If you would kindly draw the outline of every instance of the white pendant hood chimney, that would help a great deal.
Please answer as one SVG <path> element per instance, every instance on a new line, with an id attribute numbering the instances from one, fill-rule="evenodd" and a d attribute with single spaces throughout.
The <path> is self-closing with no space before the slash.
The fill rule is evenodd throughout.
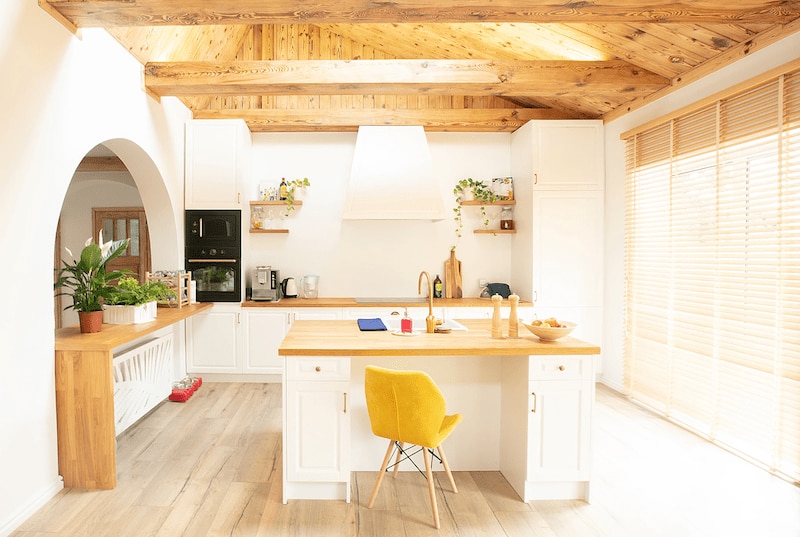
<path id="1" fill-rule="evenodd" d="M 354 156 L 345 204 L 343 219 L 352 220 L 440 220 L 446 217 L 444 202 L 439 184 L 433 173 L 432 161 L 423 126 L 360 126 L 358 132 Z"/>

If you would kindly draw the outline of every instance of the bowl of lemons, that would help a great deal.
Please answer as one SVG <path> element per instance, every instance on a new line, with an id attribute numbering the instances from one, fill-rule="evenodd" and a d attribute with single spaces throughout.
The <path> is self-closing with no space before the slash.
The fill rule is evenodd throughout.
<path id="1" fill-rule="evenodd" d="M 552 317 L 542 320 L 537 319 L 529 323 L 524 322 L 522 323 L 527 329 L 541 340 L 546 341 L 554 341 L 570 334 L 577 325 L 574 322 L 560 321 L 555 318 Z"/>

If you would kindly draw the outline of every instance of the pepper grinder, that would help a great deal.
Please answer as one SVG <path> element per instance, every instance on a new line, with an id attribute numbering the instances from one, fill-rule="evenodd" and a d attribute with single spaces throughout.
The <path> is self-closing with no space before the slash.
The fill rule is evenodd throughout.
<path id="1" fill-rule="evenodd" d="M 501 312 L 500 308 L 502 297 L 498 294 L 494 294 L 491 298 L 493 305 L 493 311 L 491 333 L 491 338 L 499 339 L 503 339 L 502 330 Z"/>
<path id="2" fill-rule="evenodd" d="M 510 313 L 508 323 L 508 338 L 519 338 L 518 323 L 518 316 L 517 309 L 519 300 L 519 296 L 515 294 L 511 294 L 509 297 L 510 307 Z"/>

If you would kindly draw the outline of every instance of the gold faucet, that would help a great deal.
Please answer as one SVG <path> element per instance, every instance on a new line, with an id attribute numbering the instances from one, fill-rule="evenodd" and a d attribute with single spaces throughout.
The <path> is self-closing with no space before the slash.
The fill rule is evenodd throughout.
<path id="1" fill-rule="evenodd" d="M 435 318 L 433 314 L 433 285 L 429 273 L 422 271 L 419 276 L 418 283 L 418 294 L 421 294 L 422 286 L 422 279 L 424 275 L 427 279 L 428 285 L 428 291 L 429 313 L 426 319 L 426 329 L 427 333 L 434 333 L 436 325 Z"/>

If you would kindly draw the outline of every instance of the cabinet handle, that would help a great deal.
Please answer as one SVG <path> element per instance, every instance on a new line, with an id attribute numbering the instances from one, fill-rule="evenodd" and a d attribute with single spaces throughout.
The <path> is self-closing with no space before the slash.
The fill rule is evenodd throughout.
<path id="1" fill-rule="evenodd" d="M 322 371 L 321 370 L 321 365 L 320 367 L 319 365 L 315 367 L 315 371 L 318 372 Z"/>
<path id="2" fill-rule="evenodd" d="M 347 414 L 347 392 L 344 392 L 343 395 L 343 413 Z"/>
<path id="3" fill-rule="evenodd" d="M 531 412 L 534 413 L 536 412 L 537 400 L 536 394 L 537 393 L 533 392 L 531 394 L 533 398 L 533 404 Z"/>
<path id="4" fill-rule="evenodd" d="M 563 371 L 565 370 L 565 366 L 563 365 L 559 365 L 559 368 L 558 366 L 559 371 Z"/>
<path id="5" fill-rule="evenodd" d="M 538 173 L 534 173 L 534 185 L 538 184 Z"/>

